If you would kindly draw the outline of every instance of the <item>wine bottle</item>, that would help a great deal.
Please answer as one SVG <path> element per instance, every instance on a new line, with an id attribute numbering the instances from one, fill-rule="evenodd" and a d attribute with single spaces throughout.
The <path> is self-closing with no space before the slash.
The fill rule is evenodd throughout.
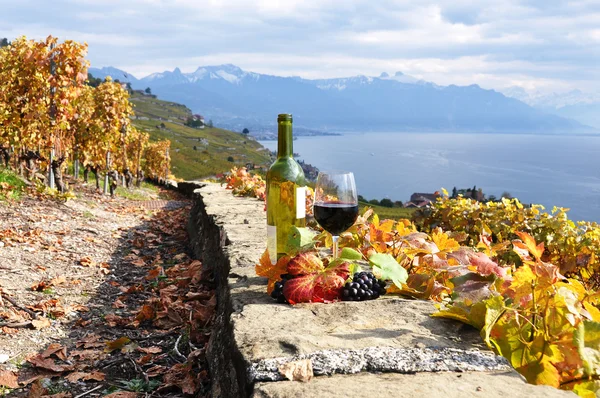
<path id="1" fill-rule="evenodd" d="M 292 114 L 278 114 L 278 144 L 277 159 L 268 170 L 266 178 L 267 218 L 267 247 L 271 263 L 275 264 L 278 259 L 285 255 L 288 238 L 292 226 L 302 227 L 306 225 L 305 216 L 306 194 L 304 173 L 301 167 L 293 158 L 292 119 Z"/>

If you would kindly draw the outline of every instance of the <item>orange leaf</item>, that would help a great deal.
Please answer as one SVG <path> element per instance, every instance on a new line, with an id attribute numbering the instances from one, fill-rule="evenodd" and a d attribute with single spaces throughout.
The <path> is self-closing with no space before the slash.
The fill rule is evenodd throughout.
<path id="1" fill-rule="evenodd" d="M 85 267 L 95 266 L 96 262 L 88 256 L 87 256 L 85 257 L 84 257 L 79 260 L 79 264 Z"/>
<path id="2" fill-rule="evenodd" d="M 162 267 L 158 266 L 149 271 L 147 276 L 144 278 L 147 280 L 152 280 L 157 278 L 161 275 L 164 275 L 164 271 Z"/>
<path id="3" fill-rule="evenodd" d="M 152 306 L 148 305 L 143 305 L 143 306 L 140 311 L 136 314 L 135 320 L 141 323 L 142 322 L 146 320 L 151 320 L 155 317 L 156 313 L 154 308 Z"/>
<path id="4" fill-rule="evenodd" d="M 122 348 L 127 344 L 131 342 L 131 341 L 128 337 L 124 336 L 112 341 L 104 343 L 106 344 L 105 352 L 111 352 Z"/>
<path id="5" fill-rule="evenodd" d="M 255 271 L 258 276 L 266 277 L 268 278 L 267 293 L 269 294 L 273 291 L 275 282 L 281 279 L 280 275 L 287 273 L 287 266 L 290 260 L 289 256 L 285 256 L 279 259 L 275 265 L 272 264 L 270 260 L 269 255 L 266 249 L 260 259 L 259 263 L 255 267 Z"/>
<path id="6" fill-rule="evenodd" d="M 543 254 L 544 250 L 544 244 L 543 242 L 537 245 L 535 240 L 532 236 L 525 232 L 516 231 L 516 233 L 519 237 L 525 244 L 527 248 L 530 252 L 538 260 L 540 260 Z"/>

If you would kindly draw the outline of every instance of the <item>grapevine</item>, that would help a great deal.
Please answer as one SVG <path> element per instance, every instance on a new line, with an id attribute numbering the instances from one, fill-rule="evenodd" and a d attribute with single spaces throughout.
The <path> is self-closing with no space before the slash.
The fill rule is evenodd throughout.
<path id="1" fill-rule="evenodd" d="M 298 228 L 293 229 L 288 242 L 289 254 L 272 266 L 266 250 L 256 267 L 256 274 L 268 278 L 267 291 L 280 303 L 354 301 L 369 299 L 365 287 L 374 286 L 374 278 L 386 281 L 385 289 L 379 292 L 437 301 L 438 311 L 431 316 L 454 319 L 471 325 L 481 330 L 482 338 L 490 348 L 507 359 L 530 383 L 543 384 L 574 391 L 581 396 L 595 396 L 600 390 L 600 309 L 600 296 L 589 283 L 590 278 L 581 282 L 582 272 L 570 272 L 575 278 L 564 277 L 560 267 L 548 261 L 553 258 L 566 259 L 566 255 L 555 257 L 560 243 L 550 247 L 527 232 L 516 230 L 515 226 L 531 230 L 532 225 L 542 225 L 548 237 L 552 227 L 561 229 L 556 234 L 564 234 L 566 221 L 564 208 L 555 211 L 556 218 L 541 212 L 539 206 L 526 207 L 515 201 L 505 201 L 495 206 L 487 205 L 481 217 L 500 218 L 503 211 L 509 213 L 505 222 L 489 222 L 495 228 L 464 222 L 474 216 L 457 217 L 465 208 L 483 205 L 459 198 L 458 203 L 443 199 L 434 206 L 430 219 L 441 218 L 439 212 L 444 211 L 444 222 L 455 221 L 454 230 L 443 230 L 439 221 L 426 228 L 422 218 L 418 225 L 408 220 L 382 220 L 369 209 L 360 216 L 354 226 L 341 235 L 340 244 L 343 248 L 339 259 L 334 260 L 324 249 L 332 246 L 327 233 Z M 584 235 L 596 232 L 592 223 L 581 223 L 570 226 Z"/>
<path id="2" fill-rule="evenodd" d="M 125 176 L 129 187 L 134 171 L 139 181 L 143 177 L 142 168 L 153 178 L 164 177 L 170 168 L 170 160 L 165 151 L 170 144 L 167 140 L 148 146 L 148 134 L 139 132 L 131 126 L 130 119 L 134 114 L 127 90 L 121 84 L 112 82 L 110 78 L 95 88 L 85 85 L 89 62 L 84 58 L 87 50 L 87 45 L 68 40 L 60 43 L 57 38 L 50 36 L 46 40 L 36 41 L 22 37 L 13 41 L 10 45 L 0 48 L 0 154 L 5 165 L 25 172 L 30 179 L 44 177 L 36 171 L 41 167 L 52 168 L 57 190 L 64 193 L 66 187 L 61 177 L 69 160 L 78 160 L 85 168 L 84 176 L 86 183 L 90 170 L 96 174 L 96 187 L 100 188 L 99 173 L 117 171 Z"/>

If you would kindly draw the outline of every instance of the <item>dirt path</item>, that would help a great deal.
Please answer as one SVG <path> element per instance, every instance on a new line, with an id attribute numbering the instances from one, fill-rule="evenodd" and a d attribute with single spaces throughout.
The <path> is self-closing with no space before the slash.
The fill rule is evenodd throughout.
<path id="1" fill-rule="evenodd" d="M 210 278 L 202 273 L 202 265 L 187 256 L 185 225 L 191 204 L 184 198 L 167 191 L 150 193 L 147 201 L 136 201 L 119 197 L 112 199 L 104 197 L 88 187 L 74 187 L 78 197 L 64 204 L 53 199 L 28 196 L 16 203 L 0 202 L 0 288 L 2 295 L 0 306 L 0 396 L 37 397 L 48 395 L 59 397 L 98 396 L 121 397 L 147 396 L 164 397 L 204 396 L 210 384 L 203 360 L 215 303 Z"/>

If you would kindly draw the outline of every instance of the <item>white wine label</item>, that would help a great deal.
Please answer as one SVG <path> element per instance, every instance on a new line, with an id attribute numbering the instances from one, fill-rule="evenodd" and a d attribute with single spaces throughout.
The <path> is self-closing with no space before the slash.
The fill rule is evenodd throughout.
<path id="1" fill-rule="evenodd" d="M 306 187 L 297 187 L 296 190 L 296 218 L 299 219 L 305 218 L 306 214 Z"/>
<path id="2" fill-rule="evenodd" d="M 275 226 L 267 225 L 267 249 L 270 261 L 274 265 L 277 261 L 277 227 Z"/>

